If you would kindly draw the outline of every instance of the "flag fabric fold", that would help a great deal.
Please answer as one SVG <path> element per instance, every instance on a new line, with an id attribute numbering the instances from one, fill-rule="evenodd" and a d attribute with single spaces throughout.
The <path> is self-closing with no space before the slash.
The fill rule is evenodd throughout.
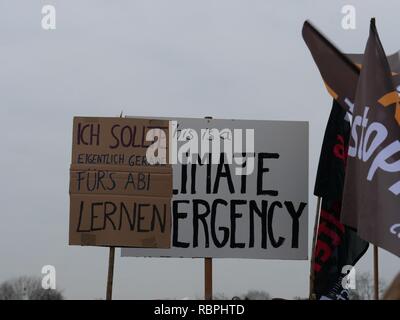
<path id="1" fill-rule="evenodd" d="M 302 32 L 303 38 L 319 70 L 327 90 L 334 100 L 335 100 L 347 111 L 352 113 L 352 103 L 354 100 L 358 79 L 360 72 L 360 68 L 355 64 L 332 43 L 315 28 L 310 22 L 306 21 L 303 26 Z"/>
<path id="2" fill-rule="evenodd" d="M 342 222 L 356 229 L 360 237 L 399 256 L 400 252 L 400 127 L 400 110 L 399 97 L 395 83 L 399 77 L 392 74 L 373 19 L 370 26 L 370 32 L 357 85 L 353 111 L 351 132 L 349 142 L 348 156 L 341 217 Z"/>

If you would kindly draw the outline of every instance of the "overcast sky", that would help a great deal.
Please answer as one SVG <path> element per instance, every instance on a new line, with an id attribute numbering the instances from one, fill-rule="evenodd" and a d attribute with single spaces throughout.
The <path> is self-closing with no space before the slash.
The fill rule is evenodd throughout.
<path id="1" fill-rule="evenodd" d="M 42 266 L 49 264 L 56 266 L 58 288 L 63 289 L 67 298 L 104 298 L 107 270 L 108 248 L 68 246 L 69 197 L 68 190 L 73 116 L 118 116 L 122 109 L 125 115 L 233 118 L 237 119 L 304 120 L 310 122 L 310 236 L 311 242 L 316 200 L 312 192 L 322 138 L 332 103 L 301 35 L 303 21 L 309 19 L 345 52 L 363 52 L 367 38 L 370 17 L 375 16 L 381 39 L 387 54 L 400 49 L 398 13 L 400 9 L 399 1 L 348 1 L 184 0 L 44 1 L 0 0 L 0 67 L 1 163 L 0 282 L 21 275 L 40 275 Z M 121 258 L 117 249 L 114 284 L 114 298 L 139 299 L 201 297 L 203 293 L 203 259 Z M 230 296 L 243 293 L 250 289 L 266 290 L 276 297 L 307 296 L 309 280 L 309 261 L 285 261 L 214 259 L 214 291 Z M 380 273 L 389 282 L 399 270 L 399 258 L 380 249 Z M 357 11 L 356 30 L 344 30 L 341 26 L 341 7 L 346 4 L 354 4 Z M 56 7 L 56 30 L 46 31 L 41 28 L 41 9 L 45 3 Z M 370 249 L 357 266 L 357 272 L 372 271 L 372 255 Z"/>

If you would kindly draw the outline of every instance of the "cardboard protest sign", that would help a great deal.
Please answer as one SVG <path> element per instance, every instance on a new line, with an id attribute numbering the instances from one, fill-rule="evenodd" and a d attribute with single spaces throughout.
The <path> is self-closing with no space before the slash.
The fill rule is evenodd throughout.
<path id="1" fill-rule="evenodd" d="M 72 158 L 70 170 L 70 215 L 69 244 L 74 245 L 150 247 L 165 248 L 170 247 L 171 225 L 172 167 L 166 164 L 168 157 L 169 122 L 164 120 L 112 118 L 74 117 L 73 134 Z M 159 161 L 164 154 L 163 162 L 156 164 L 149 163 L 147 155 L 148 149 L 155 150 L 154 155 L 159 155 Z"/>
<path id="2" fill-rule="evenodd" d="M 122 248 L 122 256 L 179 257 L 257 258 L 262 259 L 307 259 L 308 237 L 308 122 L 199 119 L 175 118 L 176 126 L 171 128 L 172 141 L 176 141 L 178 155 L 182 150 L 190 152 L 186 147 L 188 140 L 198 142 L 200 152 L 202 146 L 200 140 L 208 133 L 208 139 L 221 142 L 220 152 L 211 155 L 223 158 L 224 152 L 228 150 L 235 150 L 235 140 L 240 139 L 246 144 L 246 152 L 249 156 L 245 158 L 245 162 L 236 161 L 242 157 L 242 152 L 234 152 L 234 159 L 230 164 L 226 159 L 215 165 L 206 157 L 199 157 L 197 162 L 173 164 L 172 232 L 170 249 L 154 249 Z M 247 146 L 252 143 L 247 130 L 253 130 L 254 144 L 249 150 Z M 240 168 L 249 169 L 253 163 L 253 170 L 241 172 Z M 242 138 L 238 138 L 238 130 Z"/>

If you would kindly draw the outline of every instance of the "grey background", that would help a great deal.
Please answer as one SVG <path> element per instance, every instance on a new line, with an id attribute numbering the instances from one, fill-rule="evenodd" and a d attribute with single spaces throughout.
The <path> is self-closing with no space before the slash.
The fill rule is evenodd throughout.
<path id="1" fill-rule="evenodd" d="M 246 177 L 246 194 L 240 194 L 241 176 L 235 174 L 235 170 L 238 166 L 234 163 L 229 166 L 235 192 L 231 195 L 225 178 L 221 178 L 217 194 L 206 194 L 206 183 L 207 169 L 205 165 L 196 167 L 196 194 L 190 194 L 191 176 L 192 171 L 188 170 L 187 193 L 172 196 L 174 200 L 189 200 L 190 204 L 180 204 L 178 211 L 188 213 L 187 218 L 178 220 L 178 240 L 191 243 L 188 248 L 173 247 L 169 249 L 138 249 L 134 248 L 122 249 L 122 256 L 215 257 L 230 258 L 284 259 L 301 260 L 307 259 L 308 245 L 308 122 L 280 121 L 229 120 L 215 119 L 210 120 L 185 118 L 187 119 L 176 119 L 179 130 L 192 129 L 201 138 L 201 129 L 214 128 L 219 130 L 230 129 L 232 133 L 234 129 L 241 129 L 243 133 L 243 141 L 245 141 L 244 133 L 246 129 L 254 129 L 254 152 L 279 153 L 279 159 L 265 159 L 263 167 L 268 168 L 269 172 L 263 173 L 263 185 L 265 189 L 278 190 L 278 196 L 257 195 L 257 166 L 258 156 L 254 160 L 254 171 Z M 191 209 L 193 206 L 192 199 L 202 199 L 208 201 L 210 207 L 215 199 L 223 199 L 228 202 L 232 200 L 255 200 L 261 210 L 261 200 L 268 200 L 268 206 L 275 201 L 292 201 L 296 211 L 301 202 L 307 203 L 299 220 L 299 248 L 291 248 L 292 234 L 292 219 L 285 207 L 275 209 L 273 219 L 273 230 L 275 238 L 281 236 L 286 239 L 279 248 L 273 248 L 268 237 L 266 250 L 261 247 L 261 218 L 254 216 L 254 248 L 249 248 L 249 228 L 250 222 L 248 205 L 237 205 L 237 212 L 242 214 L 241 218 L 236 219 L 237 229 L 235 233 L 236 241 L 246 244 L 245 248 L 230 248 L 228 243 L 222 248 L 216 247 L 211 238 L 211 214 L 207 216 L 208 232 L 210 236 L 210 247 L 206 249 L 204 231 L 201 221 L 199 225 L 199 247 L 193 248 L 193 213 Z M 232 236 L 230 216 L 230 205 L 226 206 L 218 206 L 218 212 L 216 220 L 216 227 L 223 226 L 229 228 L 230 240 Z M 175 189 L 181 190 L 181 165 L 173 165 L 173 185 Z M 213 164 L 211 168 L 211 188 L 213 188 L 218 164 Z M 218 239 L 222 238 L 221 232 L 217 228 L 216 232 Z M 178 150 L 185 142 L 177 141 Z M 171 240 L 174 232 L 172 229 Z M 205 208 L 201 207 L 201 213 Z"/>
<path id="2" fill-rule="evenodd" d="M 305 19 L 310 19 L 345 52 L 363 52 L 367 40 L 370 17 L 375 16 L 382 43 L 389 54 L 400 49 L 398 13 L 400 9 L 398 0 L 319 1 L 211 0 L 117 0 L 74 0 L 64 1 L 0 0 L 0 72 L 1 166 L 0 281 L 24 274 L 40 275 L 42 265 L 53 264 L 57 271 L 57 285 L 68 298 L 97 298 L 105 296 L 108 250 L 103 248 L 68 247 L 68 172 L 70 160 L 73 116 L 118 116 L 122 110 L 128 115 L 198 117 L 209 115 L 219 118 L 310 121 L 309 231 L 312 230 L 316 199 L 311 195 L 323 132 L 332 104 L 315 65 L 301 37 L 301 28 Z M 120 258 L 117 251 L 114 287 L 114 298 L 126 298 L 201 297 L 203 292 L 203 259 L 186 259 Z M 276 296 L 290 298 L 297 295 L 307 296 L 309 265 L 307 261 L 285 261 L 214 259 L 214 290 L 228 295 L 239 294 L 251 289 L 265 290 Z M 380 249 L 380 274 L 389 281 L 399 270 L 399 259 Z M 57 30 L 47 32 L 41 28 L 41 9 L 43 4 L 55 4 L 57 12 Z M 357 8 L 357 30 L 344 30 L 341 26 L 341 6 L 350 3 Z M 372 255 L 370 249 L 357 266 L 357 272 L 372 271 Z"/>

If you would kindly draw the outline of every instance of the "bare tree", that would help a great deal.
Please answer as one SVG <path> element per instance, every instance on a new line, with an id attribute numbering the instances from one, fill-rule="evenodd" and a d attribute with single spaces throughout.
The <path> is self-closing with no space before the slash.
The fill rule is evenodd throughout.
<path id="1" fill-rule="evenodd" d="M 1 285 L 0 286 L 0 300 L 17 300 L 18 298 L 14 289 L 10 283 L 9 282 L 5 282 Z"/>
<path id="2" fill-rule="evenodd" d="M 349 296 L 351 300 L 373 300 L 374 298 L 374 283 L 373 278 L 369 272 L 363 272 L 365 273 L 357 274 L 356 279 L 356 289 L 354 290 L 350 290 L 350 292 Z M 379 279 L 379 293 L 380 295 L 384 292 L 385 288 L 385 282 L 381 279 Z"/>
<path id="3" fill-rule="evenodd" d="M 254 290 L 249 290 L 243 297 L 244 300 L 271 300 L 271 298 L 270 294 L 264 291 Z"/>
<path id="4" fill-rule="evenodd" d="M 213 296 L 213 300 L 231 300 L 229 299 L 236 300 L 271 300 L 271 298 L 270 294 L 264 291 L 256 290 L 249 290 L 248 292 L 244 294 L 231 297 L 229 297 L 226 295 L 222 293 L 218 293 Z"/>
<path id="5" fill-rule="evenodd" d="M 229 300 L 230 298 L 223 293 L 217 293 L 213 296 L 213 300 Z"/>
<path id="6" fill-rule="evenodd" d="M 400 300 L 400 272 L 394 279 L 386 291 L 383 297 L 384 300 Z"/>
<path id="7" fill-rule="evenodd" d="M 0 300 L 64 300 L 63 296 L 61 292 L 53 289 L 46 289 L 42 288 L 41 282 L 41 278 L 23 276 L 15 279 L 10 280 L 5 282 L 0 285 Z"/>

